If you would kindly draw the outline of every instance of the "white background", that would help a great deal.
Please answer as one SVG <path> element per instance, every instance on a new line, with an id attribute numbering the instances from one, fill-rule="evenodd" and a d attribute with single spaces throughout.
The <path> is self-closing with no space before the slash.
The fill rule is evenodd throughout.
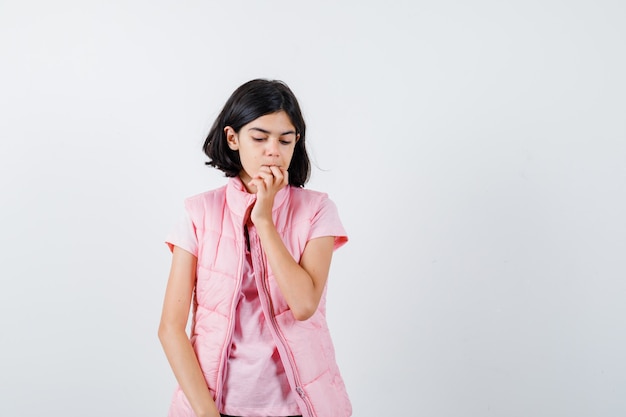
<path id="1" fill-rule="evenodd" d="M 163 238 L 181 212 L 184 197 L 224 184 L 221 173 L 205 166 L 200 148 L 210 125 L 233 89 L 256 76 L 285 80 L 299 97 L 308 125 L 309 150 L 316 166 L 308 187 L 328 192 L 337 205 L 352 241 L 335 254 L 329 285 L 329 320 L 341 369 L 358 416 L 621 416 L 626 414 L 626 76 L 626 7 L 623 1 L 279 1 L 0 1 L 0 333 L 0 416 L 165 416 L 175 383 L 156 336 L 170 258 Z"/>

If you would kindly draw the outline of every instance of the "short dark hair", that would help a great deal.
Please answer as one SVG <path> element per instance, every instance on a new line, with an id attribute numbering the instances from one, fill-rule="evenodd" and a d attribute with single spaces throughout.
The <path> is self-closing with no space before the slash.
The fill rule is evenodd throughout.
<path id="1" fill-rule="evenodd" d="M 294 186 L 301 187 L 308 181 L 310 174 L 310 162 L 305 146 L 305 140 L 306 126 L 297 99 L 291 90 L 284 82 L 277 80 L 254 79 L 245 83 L 236 89 L 227 101 L 219 115 L 216 119 L 203 145 L 203 151 L 210 158 L 206 164 L 214 167 L 224 172 L 227 177 L 233 177 L 238 176 L 242 168 L 238 151 L 231 150 L 228 145 L 224 128 L 230 125 L 237 133 L 245 125 L 262 116 L 281 111 L 285 112 L 294 126 L 299 137 L 296 143 L 292 159 L 289 168 L 289 184 Z"/>

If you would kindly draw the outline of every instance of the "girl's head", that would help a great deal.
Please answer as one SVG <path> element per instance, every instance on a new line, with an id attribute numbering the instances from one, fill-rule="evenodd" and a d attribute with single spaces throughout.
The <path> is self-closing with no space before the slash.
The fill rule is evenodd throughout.
<path id="1" fill-rule="evenodd" d="M 242 165 L 238 147 L 232 145 L 232 136 L 247 135 L 256 140 L 258 135 L 247 132 L 242 132 L 242 128 L 249 125 L 255 127 L 252 122 L 262 123 L 269 118 L 260 118 L 269 115 L 278 116 L 282 113 L 288 117 L 271 117 L 270 119 L 282 119 L 291 124 L 291 128 L 283 129 L 279 134 L 291 132 L 280 138 L 280 143 L 286 146 L 293 146 L 293 154 L 288 162 L 289 180 L 289 184 L 300 187 L 304 186 L 310 176 L 310 163 L 305 146 L 305 132 L 306 128 L 297 99 L 287 85 L 280 81 L 256 79 L 244 84 L 237 88 L 228 100 L 213 125 L 203 146 L 204 153 L 211 159 L 206 163 L 221 170 L 229 177 L 234 177 L 240 175 L 244 169 Z M 263 133 L 260 125 L 253 133 Z M 251 171 L 250 175 L 256 174 Z"/>

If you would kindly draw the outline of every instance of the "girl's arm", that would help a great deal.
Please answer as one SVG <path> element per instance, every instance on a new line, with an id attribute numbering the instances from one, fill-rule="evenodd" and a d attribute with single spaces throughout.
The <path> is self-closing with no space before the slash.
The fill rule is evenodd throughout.
<path id="1" fill-rule="evenodd" d="M 220 415 L 210 393 L 198 362 L 197 358 L 186 333 L 186 328 L 195 280 L 197 257 L 175 245 L 173 252 L 172 263 L 166 291 L 158 335 L 170 365 L 183 392 L 198 417 L 219 417 Z"/>
<path id="2" fill-rule="evenodd" d="M 280 289 L 295 318 L 299 320 L 306 320 L 314 314 L 318 307 L 327 279 L 330 267 L 334 244 L 334 236 L 328 236 L 312 239 L 306 245 L 299 265 L 294 259 L 285 246 L 272 221 L 255 223 L 260 239 L 268 260 Z"/>
<path id="3" fill-rule="evenodd" d="M 275 194 L 288 183 L 288 174 L 286 170 L 273 166 L 259 172 L 249 183 L 256 187 L 257 200 L 251 212 L 251 219 L 255 226 L 268 260 L 280 289 L 295 318 L 299 320 L 305 320 L 311 317 L 317 309 L 328 277 L 334 245 L 334 236 L 326 236 L 310 240 L 306 245 L 299 264 L 295 260 L 285 246 L 275 226 L 271 215 Z"/>

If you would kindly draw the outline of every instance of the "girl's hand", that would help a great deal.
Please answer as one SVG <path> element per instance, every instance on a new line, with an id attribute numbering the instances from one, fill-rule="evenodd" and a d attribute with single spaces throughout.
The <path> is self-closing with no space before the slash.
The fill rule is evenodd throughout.
<path id="1" fill-rule="evenodd" d="M 288 171 L 282 167 L 274 166 L 263 166 L 247 185 L 256 189 L 257 200 L 251 212 L 251 220 L 255 225 L 259 222 L 266 221 L 273 222 L 272 217 L 272 210 L 275 197 L 278 192 L 288 184 Z"/>

